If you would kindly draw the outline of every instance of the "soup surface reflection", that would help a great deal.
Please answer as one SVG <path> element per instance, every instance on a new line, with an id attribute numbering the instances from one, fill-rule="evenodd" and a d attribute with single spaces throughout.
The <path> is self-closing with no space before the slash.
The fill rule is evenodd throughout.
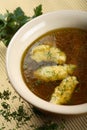
<path id="1" fill-rule="evenodd" d="M 48 82 L 41 79 L 37 78 L 34 76 L 34 72 L 38 69 L 42 67 L 49 66 L 54 66 L 59 64 L 53 61 L 42 61 L 38 62 L 31 58 L 31 52 L 36 46 L 43 45 L 48 45 L 61 49 L 66 55 L 66 64 L 73 64 L 77 66 L 74 72 L 73 71 L 73 75 L 77 77 L 79 83 L 77 85 L 69 101 L 70 102 L 67 102 L 68 105 L 72 105 L 84 103 L 87 103 L 87 31 L 85 30 L 78 29 L 74 28 L 61 28 L 63 29 L 59 29 L 51 31 L 42 36 L 32 43 L 25 51 L 22 58 L 21 66 L 21 70 L 24 82 L 25 82 L 27 86 L 34 94 L 43 99 L 47 101 L 50 101 L 52 93 L 54 92 L 55 87 L 59 85 L 61 81 L 59 80 L 50 81 Z"/>

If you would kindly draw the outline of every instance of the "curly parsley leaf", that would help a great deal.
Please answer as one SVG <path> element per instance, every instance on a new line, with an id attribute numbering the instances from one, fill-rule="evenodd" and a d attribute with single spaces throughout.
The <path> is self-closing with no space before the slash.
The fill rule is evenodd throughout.
<path id="1" fill-rule="evenodd" d="M 42 5 L 40 5 L 34 9 L 34 16 L 33 14 L 32 18 L 38 17 L 36 16 L 42 15 Z"/>
<path id="2" fill-rule="evenodd" d="M 8 46 L 9 43 L 11 39 L 18 29 L 24 25 L 26 23 L 32 19 L 42 14 L 42 5 L 37 6 L 34 10 L 34 15 L 32 17 L 26 16 L 23 10 L 19 7 L 15 9 L 12 13 L 7 10 L 6 13 L 7 14 L 3 14 L 5 15 L 0 14 L 0 40 L 6 45 L 4 46 Z"/>

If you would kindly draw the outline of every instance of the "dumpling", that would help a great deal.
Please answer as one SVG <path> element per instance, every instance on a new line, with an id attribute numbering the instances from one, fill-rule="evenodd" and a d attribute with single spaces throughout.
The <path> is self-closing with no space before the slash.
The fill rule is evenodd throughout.
<path id="1" fill-rule="evenodd" d="M 70 76 L 66 78 L 62 81 L 61 81 L 60 85 L 56 87 L 53 94 L 52 94 L 50 102 L 56 104 L 64 104 L 68 103 L 68 102 L 70 99 L 74 90 L 75 90 L 76 86 L 78 83 L 78 82 L 75 76 Z"/>
<path id="2" fill-rule="evenodd" d="M 46 61 L 50 61 L 54 62 L 58 64 L 62 64 L 65 63 L 66 59 L 66 56 L 64 52 L 63 52 L 59 49 L 55 47 L 47 45 L 38 45 L 40 46 L 36 46 L 31 52 L 31 58 L 37 62 Z"/>
<path id="3" fill-rule="evenodd" d="M 56 65 L 52 66 L 48 66 L 42 67 L 34 71 L 34 76 L 39 79 L 42 80 L 46 81 L 46 82 L 58 80 L 61 80 L 67 77 L 70 73 L 71 76 L 72 74 L 73 73 L 75 68 L 76 68 L 76 66 L 71 64 L 70 65 L 64 64 L 66 65 L 57 65 L 59 66 Z"/>

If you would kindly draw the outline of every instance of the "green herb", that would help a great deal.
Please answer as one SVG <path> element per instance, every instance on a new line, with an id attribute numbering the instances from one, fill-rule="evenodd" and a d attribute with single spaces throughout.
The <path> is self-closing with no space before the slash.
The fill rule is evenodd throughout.
<path id="1" fill-rule="evenodd" d="M 0 130 L 2 130 L 6 128 L 4 126 L 0 128 Z"/>
<path id="2" fill-rule="evenodd" d="M 0 110 L 0 115 L 2 115 L 6 121 L 10 121 L 10 105 L 5 102 L 2 102 L 1 104 L 3 108 L 3 109 Z"/>
<path id="3" fill-rule="evenodd" d="M 39 110 L 35 107 L 32 107 L 32 109 L 35 115 L 39 116 L 43 116 L 44 114 Z"/>
<path id="4" fill-rule="evenodd" d="M 26 112 L 22 105 L 20 106 L 19 106 L 18 110 L 11 113 L 11 117 L 15 120 L 17 121 L 17 126 L 18 128 L 22 125 L 26 124 L 28 120 L 29 122 L 30 118 L 31 120 L 32 114 L 30 115 L 27 113 Z"/>
<path id="5" fill-rule="evenodd" d="M 26 121 L 30 120 L 31 116 L 28 116 L 28 115 L 25 111 L 23 107 L 24 106 L 19 106 L 18 110 L 11 113 L 11 116 L 18 121 L 22 121 L 26 122 Z"/>
<path id="6" fill-rule="evenodd" d="M 75 92 L 76 93 L 78 93 L 80 91 L 80 87 L 76 87 Z"/>
<path id="7" fill-rule="evenodd" d="M 15 120 L 17 122 L 17 126 L 18 128 L 22 125 L 27 123 L 27 121 L 29 121 L 32 116 L 33 115 L 29 115 L 25 110 L 23 106 L 24 105 L 20 105 L 16 111 L 11 112 L 10 105 L 8 103 L 4 102 L 3 103 L 2 101 L 1 106 L 4 108 L 0 110 L 0 116 L 1 114 L 8 123 L 8 121 L 11 122 L 11 119 Z"/>
<path id="8" fill-rule="evenodd" d="M 4 124 L 3 122 L 1 127 L 0 125 L 0 130 L 2 130 L 6 128 L 4 125 Z"/>
<path id="9" fill-rule="evenodd" d="M 14 10 L 13 13 L 12 13 L 7 10 L 6 13 L 7 14 L 2 15 L 1 13 L 0 16 L 0 40 L 6 45 L 4 46 L 8 46 L 9 43 L 11 39 L 18 29 L 22 26 L 27 22 L 36 17 L 42 14 L 42 5 L 37 6 L 34 10 L 34 15 L 32 17 L 26 16 L 23 10 L 19 7 Z"/>
<path id="10" fill-rule="evenodd" d="M 8 100 L 10 97 L 9 97 L 11 94 L 12 93 L 8 90 L 4 90 L 2 94 L 0 91 L 0 99 Z"/>
<path id="11" fill-rule="evenodd" d="M 10 105 L 8 103 L 4 102 L 2 102 L 1 105 L 2 105 L 4 109 L 9 109 L 10 107 Z"/>
<path id="12" fill-rule="evenodd" d="M 16 99 L 18 97 L 14 95 L 12 98 L 12 100 Z"/>
<path id="13" fill-rule="evenodd" d="M 46 123 L 43 125 L 34 129 L 35 130 L 63 130 L 64 129 L 64 125 L 63 124 L 59 125 L 57 123 L 53 122 L 50 122 Z"/>
<path id="14" fill-rule="evenodd" d="M 34 18 L 40 15 L 42 15 L 42 5 L 37 6 L 34 10 L 34 15 L 30 18 Z"/>
<path id="15" fill-rule="evenodd" d="M 52 54 L 49 50 L 47 54 L 46 54 L 48 59 L 51 59 L 52 58 Z"/>
<path id="16" fill-rule="evenodd" d="M 41 80 L 37 80 L 36 82 L 35 80 L 35 85 L 38 86 L 41 84 Z"/>

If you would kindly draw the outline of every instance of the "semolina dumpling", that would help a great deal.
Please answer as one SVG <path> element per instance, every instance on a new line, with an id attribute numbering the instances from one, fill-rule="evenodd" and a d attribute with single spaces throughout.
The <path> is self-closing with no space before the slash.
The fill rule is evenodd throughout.
<path id="1" fill-rule="evenodd" d="M 77 78 L 74 76 L 70 76 L 61 81 L 60 85 L 56 87 L 51 97 L 51 98 L 50 102 L 56 104 L 65 104 L 69 101 L 71 97 L 73 92 L 74 92 L 74 88 L 75 89 L 77 84 L 78 84 Z"/>
<path id="2" fill-rule="evenodd" d="M 38 45 L 40 46 L 36 46 L 31 52 L 31 58 L 37 62 L 46 61 L 50 61 L 54 62 L 58 64 L 62 64 L 65 63 L 66 59 L 66 56 L 64 52 L 63 52 L 58 48 L 48 45 Z"/>
<path id="3" fill-rule="evenodd" d="M 58 80 L 61 80 L 65 78 L 70 74 L 71 76 L 73 74 L 74 70 L 76 67 L 77 66 L 70 64 L 71 65 L 64 64 L 66 65 L 60 65 L 48 66 L 42 67 L 40 68 L 35 71 L 34 72 L 34 76 L 39 79 L 42 80 L 46 81 L 46 82 Z"/>

